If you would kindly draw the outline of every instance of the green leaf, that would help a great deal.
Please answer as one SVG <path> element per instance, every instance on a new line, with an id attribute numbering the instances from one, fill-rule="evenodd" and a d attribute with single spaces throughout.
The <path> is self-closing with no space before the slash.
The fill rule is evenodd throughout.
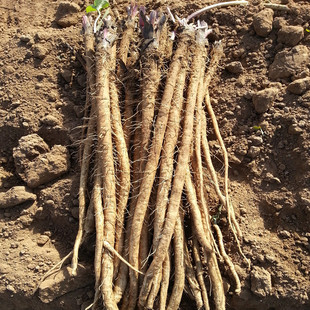
<path id="1" fill-rule="evenodd" d="M 308 32 L 310 32 L 310 30 L 308 29 L 305 30 Z"/>
<path id="2" fill-rule="evenodd" d="M 97 11 L 97 10 L 94 5 L 90 5 L 86 7 L 86 13 L 92 12 L 93 11 Z"/>
<path id="3" fill-rule="evenodd" d="M 253 130 L 255 130 L 256 131 L 261 129 L 261 126 L 253 126 Z"/>
<path id="4" fill-rule="evenodd" d="M 101 10 L 109 7 L 109 2 L 105 0 L 96 0 L 93 2 L 95 3 L 86 7 L 86 13 L 92 12 L 95 11 L 99 11 Z"/>
<path id="5" fill-rule="evenodd" d="M 109 2 L 105 0 L 95 0 L 94 2 L 94 6 L 98 11 L 102 9 L 108 8 L 109 6 Z"/>

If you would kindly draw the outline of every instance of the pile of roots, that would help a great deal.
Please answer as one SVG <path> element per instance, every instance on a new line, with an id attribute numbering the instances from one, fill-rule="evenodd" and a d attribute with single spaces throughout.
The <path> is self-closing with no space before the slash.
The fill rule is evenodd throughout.
<path id="1" fill-rule="evenodd" d="M 81 169 L 79 199 L 79 228 L 73 252 L 72 265 L 72 274 L 76 275 L 79 248 L 83 242 L 87 242 L 95 232 L 96 238 L 94 264 L 95 276 L 95 297 L 91 309 L 134 309 L 138 308 L 157 309 L 178 309 L 183 295 L 188 295 L 196 304 L 197 309 L 225 309 L 225 294 L 222 275 L 230 276 L 232 291 L 240 292 L 240 282 L 232 262 L 225 250 L 220 222 L 223 217 L 237 248 L 241 251 L 239 242 L 241 234 L 229 196 L 228 171 L 228 157 L 210 101 L 209 85 L 214 75 L 223 52 L 220 42 L 209 43 L 208 38 L 210 31 L 205 22 L 189 23 L 189 19 L 175 19 L 169 9 L 167 14 L 152 10 L 148 16 L 144 7 L 128 6 L 128 18 L 122 21 L 114 9 L 100 21 L 90 16 L 83 17 L 86 68 L 87 72 L 87 99 L 85 111 L 85 129 L 81 155 Z M 221 147 L 224 165 L 223 177 L 216 171 L 209 147 L 208 132 L 212 131 Z M 217 196 L 217 202 L 214 206 L 209 204 L 210 187 Z"/>

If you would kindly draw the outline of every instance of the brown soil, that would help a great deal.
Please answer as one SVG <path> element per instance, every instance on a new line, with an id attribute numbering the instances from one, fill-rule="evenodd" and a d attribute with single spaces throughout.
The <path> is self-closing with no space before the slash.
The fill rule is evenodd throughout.
<path id="1" fill-rule="evenodd" d="M 259 30 L 253 26 L 256 14 L 264 9 L 264 1 L 252 0 L 248 7 L 236 7 L 213 10 L 202 16 L 214 30 L 213 39 L 222 39 L 226 56 L 222 61 L 218 74 L 212 82 L 210 92 L 220 125 L 230 156 L 231 193 L 244 237 L 243 247 L 246 257 L 251 260 L 251 270 L 247 270 L 235 248 L 228 249 L 233 258 L 243 286 L 240 297 L 228 292 L 227 309 L 310 309 L 309 257 L 310 183 L 310 84 L 309 79 L 310 33 L 305 30 L 310 27 L 310 3 L 306 0 L 275 0 L 275 2 L 289 5 L 289 11 L 274 10 L 272 29 L 265 37 L 257 36 Z M 50 298 L 41 297 L 45 303 L 40 300 L 35 290 L 42 276 L 58 261 L 71 251 L 77 230 L 77 202 L 79 174 L 78 150 L 85 98 L 85 72 L 81 59 L 83 52 L 80 18 L 85 8 L 84 1 L 72 1 L 80 6 L 80 12 L 70 17 L 69 26 L 62 28 L 55 21 L 55 15 L 61 1 L 23 0 L 16 1 L 2 0 L 0 6 L 0 29 L 1 35 L 0 56 L 0 192 L 5 192 L 14 186 L 30 184 L 17 173 L 16 161 L 13 157 L 13 148 L 17 147 L 21 137 L 36 133 L 47 143 L 49 151 L 56 145 L 65 146 L 69 152 L 71 165 L 58 175 L 44 179 L 43 184 L 32 186 L 37 199 L 30 199 L 16 206 L 6 207 L 0 204 L 0 309 L 36 310 L 43 309 L 83 309 L 93 298 L 93 275 L 89 273 L 74 284 L 67 279 L 67 284 L 57 288 L 59 293 L 50 292 Z M 169 4 L 171 9 L 180 16 L 186 16 L 210 1 L 180 2 L 175 0 L 157 2 L 152 7 Z M 270 73 L 270 67 L 279 51 L 288 57 L 292 54 L 288 76 L 275 76 Z M 260 96 L 259 91 L 270 88 L 276 93 L 262 112 L 251 101 Z M 93 246 L 83 246 L 80 257 L 81 263 L 88 266 L 92 264 Z M 220 149 L 210 132 L 213 157 L 218 158 L 217 167 L 222 168 Z M 298 27 L 304 31 L 296 44 L 297 31 L 291 38 L 284 24 Z M 306 63 L 299 59 L 303 57 L 293 45 L 300 46 L 309 52 Z M 121 12 L 125 7 L 126 1 L 118 1 Z M 275 70 L 277 75 L 285 64 L 281 63 Z M 267 94 L 263 94 L 263 106 L 268 101 Z M 280 40 L 279 28 L 286 31 Z M 264 280 L 264 276 L 271 278 L 271 284 Z M 268 24 L 268 15 L 262 21 Z M 298 85 L 290 85 L 296 79 Z"/>

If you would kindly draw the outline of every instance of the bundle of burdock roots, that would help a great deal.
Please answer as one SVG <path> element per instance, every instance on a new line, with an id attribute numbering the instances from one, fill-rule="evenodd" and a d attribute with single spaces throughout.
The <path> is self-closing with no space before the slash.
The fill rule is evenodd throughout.
<path id="1" fill-rule="evenodd" d="M 88 14 L 83 17 L 83 26 L 87 75 L 87 95 L 85 111 L 85 128 L 81 154 L 81 168 L 79 198 L 79 228 L 73 251 L 72 264 L 72 275 L 77 273 L 79 247 L 96 235 L 94 260 L 95 282 L 95 299 L 88 309 L 179 309 L 182 298 L 192 299 L 198 309 L 225 309 L 225 293 L 222 276 L 231 280 L 231 290 L 238 294 L 241 290 L 240 282 L 232 261 L 226 252 L 221 230 L 225 227 L 229 238 L 241 254 L 241 234 L 229 196 L 228 157 L 210 101 L 209 87 L 223 52 L 221 42 L 208 42 L 210 31 L 206 22 L 192 22 L 203 9 L 183 19 L 174 16 L 169 9 L 150 11 L 133 3 L 127 8 L 128 18 L 122 19 L 115 4 L 110 4 L 106 1 L 97 0 L 87 8 Z M 212 132 L 221 148 L 224 171 L 223 176 L 215 169 L 213 156 L 210 152 L 207 132 Z M 240 4 L 246 1 L 235 1 L 228 4 Z"/>

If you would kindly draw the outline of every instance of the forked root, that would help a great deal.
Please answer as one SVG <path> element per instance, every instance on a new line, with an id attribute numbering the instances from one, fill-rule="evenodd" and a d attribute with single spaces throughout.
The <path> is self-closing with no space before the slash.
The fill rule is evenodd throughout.
<path id="1" fill-rule="evenodd" d="M 162 273 L 162 278 L 160 290 L 160 294 L 159 309 L 161 310 L 165 310 L 166 308 L 167 298 L 168 294 L 168 290 L 170 279 L 171 262 L 170 253 L 171 252 L 169 248 L 168 253 L 163 264 Z"/>
<path id="2" fill-rule="evenodd" d="M 183 225 L 184 217 L 181 210 L 175 226 L 173 244 L 174 242 L 174 255 L 175 259 L 174 264 L 175 268 L 174 277 L 174 285 L 172 291 L 167 309 L 170 310 L 177 310 L 179 307 L 183 293 L 185 282 L 185 274 L 184 251 L 184 236 Z"/>
<path id="3" fill-rule="evenodd" d="M 200 255 L 200 251 L 199 244 L 197 238 L 194 238 L 193 243 L 193 254 L 195 262 L 196 268 L 197 280 L 199 283 L 200 288 L 205 310 L 209 310 L 210 309 L 209 304 L 209 300 L 204 277 L 203 266 Z"/>
<path id="4" fill-rule="evenodd" d="M 239 277 L 235 269 L 234 265 L 229 257 L 226 252 L 224 246 L 222 233 L 218 225 L 214 224 L 213 226 L 217 234 L 218 238 L 219 247 L 221 254 L 231 273 L 235 283 L 235 292 L 236 294 L 240 294 L 241 290 L 241 285 Z"/>
<path id="5" fill-rule="evenodd" d="M 190 289 L 196 303 L 196 305 L 197 309 L 201 309 L 204 305 L 203 299 L 202 297 L 200 285 L 197 279 L 193 266 L 191 262 L 190 255 L 189 253 L 187 244 L 185 242 L 184 247 L 185 251 L 184 252 L 185 265 L 186 277 Z"/>

